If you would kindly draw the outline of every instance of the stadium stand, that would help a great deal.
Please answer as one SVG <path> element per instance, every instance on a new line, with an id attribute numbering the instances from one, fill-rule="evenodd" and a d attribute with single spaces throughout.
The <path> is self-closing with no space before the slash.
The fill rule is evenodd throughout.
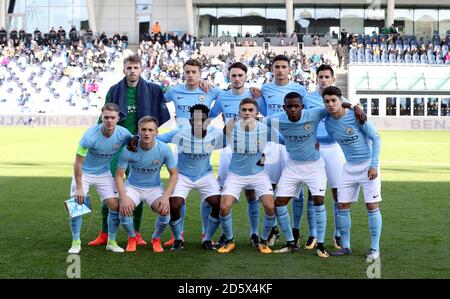
<path id="1" fill-rule="evenodd" d="M 128 51 L 120 35 L 116 34 L 111 38 L 102 33 L 98 38 L 89 34 L 73 31 L 68 39 L 63 36 L 50 38 L 50 34 L 34 34 L 35 38 L 29 41 L 25 39 L 17 41 L 7 37 L 0 46 L 0 108 L 3 114 L 97 114 L 103 102 L 109 87 L 123 77 L 122 68 L 122 58 Z M 248 80 L 250 85 L 259 86 L 271 79 L 270 60 L 277 54 L 273 51 L 264 51 L 262 47 L 263 38 L 241 38 L 244 44 L 249 41 L 256 42 L 253 53 L 247 51 L 233 55 L 223 46 L 220 52 L 213 55 L 196 48 L 195 39 L 185 34 L 164 33 L 147 35 L 137 48 L 137 53 L 141 56 L 144 69 L 142 77 L 146 80 L 161 84 L 165 88 L 182 82 L 182 65 L 188 58 L 198 58 L 204 66 L 202 74 L 203 78 L 224 89 L 228 88 L 229 83 L 226 74 L 227 65 L 239 60 L 249 66 Z M 331 63 L 331 58 L 323 54 L 301 55 L 292 51 L 289 55 L 292 59 L 293 81 L 301 83 L 307 88 L 314 89 L 315 69 L 322 63 Z M 205 41 L 226 43 L 235 40 L 227 37 L 216 39 L 210 38 Z M 278 42 L 282 39 L 289 41 L 297 41 L 296 37 L 291 38 L 278 38 L 273 42 Z"/>
<path id="2" fill-rule="evenodd" d="M 450 30 L 446 32 L 446 37 L 441 39 L 438 32 L 434 30 L 432 40 L 425 40 L 421 37 L 411 36 L 407 35 L 403 36 L 391 34 L 379 34 L 373 33 L 372 36 L 367 35 L 353 34 L 349 41 L 349 63 L 355 63 L 359 64 L 363 63 L 390 64 L 433 64 L 450 64 L 449 62 Z"/>

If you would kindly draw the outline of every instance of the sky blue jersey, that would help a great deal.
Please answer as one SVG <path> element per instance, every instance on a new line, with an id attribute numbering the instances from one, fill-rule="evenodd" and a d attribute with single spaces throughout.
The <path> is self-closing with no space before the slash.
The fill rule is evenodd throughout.
<path id="1" fill-rule="evenodd" d="M 306 96 L 303 100 L 304 108 L 307 109 L 315 108 L 316 107 L 325 108 L 325 105 L 324 105 L 322 96 L 320 95 L 318 91 L 314 91 Z M 326 130 L 325 125 L 325 119 L 323 119 L 319 124 L 317 131 L 317 137 L 318 141 L 322 144 L 330 144 L 335 143 L 335 142 L 331 136 L 330 136 Z"/>
<path id="2" fill-rule="evenodd" d="M 227 138 L 227 143 L 231 144 L 232 148 L 232 156 L 228 171 L 241 176 L 254 175 L 260 173 L 264 169 L 262 164 L 260 162 L 265 146 L 268 141 L 281 141 L 278 133 L 272 130 L 266 125 L 258 121 L 256 122 L 256 126 L 252 131 L 247 131 L 241 126 L 242 120 L 238 120 L 235 124 L 230 138 Z"/>
<path id="3" fill-rule="evenodd" d="M 179 173 L 189 178 L 190 180 L 195 181 L 207 175 L 212 172 L 212 167 L 210 162 L 210 158 L 213 150 L 223 148 L 223 131 L 211 126 L 207 128 L 207 135 L 203 138 L 197 138 L 192 135 L 191 126 L 183 126 L 164 134 L 158 135 L 157 139 L 167 143 L 173 143 L 177 146 L 178 152 L 178 163 L 177 168 Z"/>
<path id="4" fill-rule="evenodd" d="M 98 124 L 89 128 L 82 137 L 79 143 L 79 147 L 77 154 L 85 157 L 82 166 L 82 172 L 97 175 L 110 171 L 110 162 L 119 149 L 131 139 L 132 135 L 128 130 L 120 126 L 116 126 L 113 134 L 107 138 L 101 133 L 102 124 Z"/>
<path id="5" fill-rule="evenodd" d="M 230 91 L 225 91 L 221 93 L 221 94 L 216 101 L 210 112 L 210 117 L 213 118 L 217 117 L 221 112 L 224 116 L 224 121 L 225 123 L 231 118 L 237 117 L 239 114 L 239 106 L 241 101 L 246 98 L 253 98 L 252 93 L 248 90 L 241 94 L 240 95 L 234 94 L 232 90 L 228 90 Z M 258 105 L 263 101 L 261 96 L 257 101 Z"/>
<path id="6" fill-rule="evenodd" d="M 365 161 L 371 159 L 370 168 L 377 168 L 379 164 L 379 160 L 381 144 L 381 139 L 375 128 L 371 123 L 367 122 L 362 126 L 356 119 L 353 111 L 347 109 L 345 115 L 337 120 L 330 115 L 325 120 L 326 129 L 330 135 L 339 143 L 348 162 L 356 163 Z"/>
<path id="7" fill-rule="evenodd" d="M 283 137 L 287 151 L 291 160 L 303 162 L 310 161 L 315 161 L 320 158 L 320 154 L 318 150 L 316 150 L 315 146 L 317 142 L 316 134 L 318 125 L 322 119 L 328 115 L 327 109 L 321 108 L 312 108 L 314 109 L 303 110 L 300 120 L 296 122 L 290 121 L 285 113 L 279 113 L 270 116 L 265 120 L 269 126 L 278 130 Z"/>
<path id="8" fill-rule="evenodd" d="M 176 163 L 172 153 L 168 145 L 156 139 L 154 146 L 148 150 L 143 150 L 139 143 L 137 148 L 137 152 L 132 152 L 125 148 L 123 150 L 120 156 L 117 168 L 127 169 L 128 165 L 129 165 L 131 169 L 127 180 L 130 185 L 140 188 L 153 188 L 161 185 L 160 172 L 163 164 L 165 164 L 168 169 L 176 168 Z"/>
<path id="9" fill-rule="evenodd" d="M 177 119 L 183 118 L 188 119 L 190 118 L 190 108 L 197 104 L 202 104 L 210 108 L 212 107 L 213 101 L 218 98 L 222 91 L 217 88 L 211 88 L 207 94 L 200 88 L 192 90 L 187 89 L 185 85 L 179 84 L 172 88 L 164 94 L 165 100 L 167 102 L 173 101 L 175 106 L 175 110 Z"/>
<path id="10" fill-rule="evenodd" d="M 307 94 L 307 92 L 303 85 L 296 83 L 289 82 L 288 84 L 281 86 L 275 84 L 275 80 L 271 82 L 263 85 L 261 89 L 262 95 L 261 103 L 259 105 L 261 114 L 265 116 L 269 116 L 277 113 L 284 112 L 283 108 L 285 95 L 291 92 L 296 92 L 300 94 L 304 98 Z"/>

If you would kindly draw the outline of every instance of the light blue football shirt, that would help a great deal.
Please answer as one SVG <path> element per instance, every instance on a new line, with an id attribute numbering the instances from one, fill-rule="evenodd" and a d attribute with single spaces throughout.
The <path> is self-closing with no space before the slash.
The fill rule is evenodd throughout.
<path id="1" fill-rule="evenodd" d="M 291 160 L 302 162 L 315 161 L 320 158 L 320 153 L 315 147 L 317 140 L 316 134 L 318 125 L 321 120 L 329 114 L 325 108 L 314 108 L 312 109 L 303 109 L 301 117 L 299 121 L 295 122 L 290 121 L 285 113 L 279 113 L 267 117 L 266 121 L 269 126 L 278 130 L 283 137 L 287 151 Z"/>
<path id="2" fill-rule="evenodd" d="M 239 114 L 239 106 L 241 101 L 246 98 L 253 98 L 251 92 L 247 89 L 244 93 L 240 94 L 234 94 L 232 90 L 226 91 L 227 92 L 222 92 L 215 102 L 210 112 L 210 117 L 215 118 L 221 113 L 223 114 L 225 123 L 231 118 L 236 118 Z M 259 106 L 262 101 L 261 97 L 256 100 Z"/>
<path id="3" fill-rule="evenodd" d="M 132 134 L 126 129 L 120 126 L 116 126 L 113 134 L 107 138 L 101 133 L 102 124 L 98 124 L 89 128 L 84 134 L 79 142 L 79 146 L 84 149 L 88 149 L 88 150 L 82 165 L 82 172 L 90 174 L 99 175 L 110 171 L 110 163 L 114 156 L 123 145 L 127 143 L 132 138 Z"/>
<path id="4" fill-rule="evenodd" d="M 123 150 L 120 156 L 117 168 L 127 169 L 128 165 L 130 166 L 130 172 L 127 180 L 130 185 L 140 188 L 153 188 L 161 185 L 160 172 L 163 164 L 165 164 L 168 169 L 176 168 L 176 163 L 172 153 L 168 145 L 161 141 L 155 140 L 154 146 L 148 150 L 143 150 L 139 143 L 137 148 L 137 152 L 132 152 L 125 148 Z"/>
<path id="5" fill-rule="evenodd" d="M 363 126 L 355 119 L 354 111 L 346 109 L 346 114 L 342 117 L 338 119 L 333 118 L 331 115 L 327 117 L 325 121 L 326 129 L 330 135 L 339 143 L 348 162 L 357 163 L 371 159 L 370 167 L 376 169 L 379 164 L 379 160 L 381 144 L 381 139 L 374 126 L 367 121 Z"/>
<path id="6" fill-rule="evenodd" d="M 210 162 L 210 158 L 213 150 L 223 148 L 223 135 L 222 131 L 211 126 L 207 127 L 207 135 L 203 138 L 197 138 L 191 134 L 191 126 L 183 126 L 164 134 L 158 135 L 157 139 L 167 143 L 173 143 L 177 146 L 178 152 L 178 163 L 177 168 L 179 173 L 187 177 L 192 181 L 196 181 L 212 172 L 212 167 Z"/>
<path id="7" fill-rule="evenodd" d="M 325 108 L 325 105 L 324 105 L 322 96 L 320 95 L 318 91 L 315 91 L 309 94 L 303 99 L 304 109 L 309 109 L 318 107 L 323 108 Z M 330 144 L 335 143 L 333 139 L 328 133 L 326 130 L 325 125 L 325 119 L 322 119 L 319 124 L 317 130 L 317 140 L 322 144 Z"/>
<path id="8" fill-rule="evenodd" d="M 307 92 L 303 85 L 297 83 L 289 82 L 288 84 L 280 86 L 275 84 L 275 80 L 271 82 L 263 85 L 261 90 L 262 94 L 261 102 L 259 105 L 261 114 L 265 116 L 269 116 L 277 113 L 284 112 L 283 108 L 285 95 L 291 92 L 296 92 L 300 94 L 304 98 L 307 94 Z"/>
<path id="9" fill-rule="evenodd" d="M 187 89 L 185 85 L 179 84 L 172 88 L 164 94 L 165 101 L 169 102 L 173 101 L 175 106 L 175 111 L 177 119 L 182 119 L 180 118 L 189 119 L 190 117 L 190 108 L 197 104 L 202 104 L 210 108 L 212 107 L 213 101 L 218 98 L 222 91 L 217 88 L 211 88 L 207 94 L 200 88 L 192 90 Z"/>
<path id="10" fill-rule="evenodd" d="M 258 163 L 261 159 L 265 146 L 268 141 L 279 141 L 280 136 L 273 131 L 266 125 L 258 121 L 257 121 L 254 129 L 250 131 L 247 131 L 241 126 L 242 120 L 238 120 L 235 124 L 232 131 L 232 135 L 227 139 L 227 143 L 231 144 L 232 148 L 232 156 L 228 171 L 241 176 L 254 175 L 259 173 L 264 170 L 263 166 Z"/>

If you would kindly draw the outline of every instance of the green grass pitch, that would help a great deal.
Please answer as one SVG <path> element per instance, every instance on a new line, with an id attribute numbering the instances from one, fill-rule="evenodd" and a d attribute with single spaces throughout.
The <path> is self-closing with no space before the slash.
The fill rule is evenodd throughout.
<path id="1" fill-rule="evenodd" d="M 0 248 L 0 278 L 66 278 L 67 261 L 71 238 L 68 217 L 62 203 L 68 196 L 75 150 L 85 128 L 2 128 L 0 130 L 1 145 L 0 150 L 0 221 L 2 229 Z M 87 242 L 95 238 L 100 227 L 99 199 L 94 191 L 93 204 L 94 212 L 84 217 L 82 229 L 81 278 L 366 278 L 366 271 L 369 265 L 365 260 L 370 241 L 366 208 L 361 197 L 359 203 L 352 206 L 352 247 L 354 254 L 349 257 L 320 259 L 310 251 L 302 250 L 294 254 L 262 255 L 250 246 L 246 204 L 245 200 L 233 207 L 233 224 L 237 245 L 236 250 L 229 254 L 221 255 L 215 252 L 204 252 L 200 247 L 200 217 L 199 198 L 196 192 L 192 192 L 187 203 L 187 215 L 185 227 L 185 250 L 174 253 L 167 251 L 162 254 L 153 253 L 149 247 L 139 247 L 136 253 L 115 254 L 105 251 L 104 247 L 88 247 Z M 383 226 L 381 240 L 381 278 L 450 278 L 449 232 L 450 190 L 450 132 L 389 132 L 382 132 L 382 204 Z M 155 214 L 146 206 L 141 231 L 145 239 L 149 240 L 154 226 Z M 331 199 L 329 189 L 326 197 L 328 216 L 326 247 L 332 252 L 331 240 L 333 224 Z M 301 230 L 303 244 L 307 235 L 306 208 Z M 119 244 L 126 247 L 126 235 L 122 227 L 118 235 Z M 162 238 L 167 241 L 171 233 L 169 227 Z M 217 152 L 213 158 L 216 172 L 218 159 Z M 275 246 L 279 247 L 285 242 L 283 236 Z"/>

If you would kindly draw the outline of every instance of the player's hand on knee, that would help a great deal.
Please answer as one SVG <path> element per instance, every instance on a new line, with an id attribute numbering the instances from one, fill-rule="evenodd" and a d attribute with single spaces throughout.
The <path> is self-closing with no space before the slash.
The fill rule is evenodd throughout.
<path id="1" fill-rule="evenodd" d="M 169 214 L 170 210 L 170 206 L 169 199 L 162 196 L 157 204 L 157 208 L 159 211 L 160 215 L 164 216 Z"/>
<path id="2" fill-rule="evenodd" d="M 132 201 L 128 196 L 120 200 L 120 212 L 123 216 L 127 216 L 128 217 L 132 216 L 133 210 L 134 210 L 134 206 Z"/>
<path id="3" fill-rule="evenodd" d="M 368 172 L 368 176 L 369 180 L 372 180 L 376 178 L 378 174 L 378 173 L 377 169 L 373 168 L 369 168 Z"/>

